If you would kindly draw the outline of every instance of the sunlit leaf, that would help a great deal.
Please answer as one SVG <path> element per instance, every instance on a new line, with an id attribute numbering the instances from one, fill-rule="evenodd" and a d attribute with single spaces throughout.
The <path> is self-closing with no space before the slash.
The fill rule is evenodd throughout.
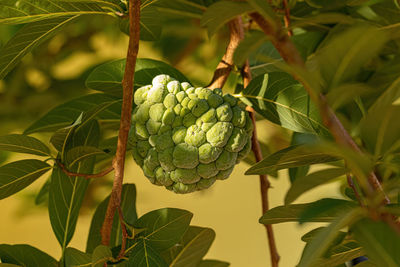
<path id="1" fill-rule="evenodd" d="M 24 135 L 14 134 L 3 136 L 0 137 L 0 150 L 31 154 L 42 156 L 49 156 L 50 152 L 49 148 L 43 143 L 39 140 L 33 137 Z"/>
<path id="2" fill-rule="evenodd" d="M 91 89 L 104 92 L 108 94 L 115 95 L 121 97 L 122 95 L 122 82 L 125 66 L 125 59 L 108 62 L 101 65 L 94 69 L 87 79 L 86 82 L 86 86 Z M 181 82 L 188 81 L 186 77 L 177 70 L 169 65 L 163 62 L 151 59 L 139 58 L 136 63 L 135 76 L 135 87 L 139 87 L 153 83 L 152 80 L 156 75 L 163 74 L 167 74 Z"/>
<path id="3" fill-rule="evenodd" d="M 54 267 L 58 266 L 58 262 L 53 258 L 40 250 L 29 245 L 22 244 L 14 245 L 10 245 L 2 244 L 0 247 L 0 258 L 2 263 L 7 263 L 16 264 L 19 266 L 33 267 L 37 266 L 50 267 Z"/>
<path id="4" fill-rule="evenodd" d="M 301 85 L 288 74 L 281 72 L 275 72 L 254 78 L 251 82 L 239 96 L 251 102 L 254 109 L 265 118 L 281 126 L 297 132 L 313 133 L 319 135 L 329 135 L 328 131 L 323 125 L 317 108 L 311 101 L 307 93 Z"/>
<path id="5" fill-rule="evenodd" d="M 155 210 L 148 213 L 139 218 L 134 224 L 134 227 L 140 229 L 145 229 L 140 234 L 152 247 L 159 251 L 162 251 L 171 247 L 179 242 L 188 228 L 193 215 L 191 212 L 185 210 L 170 208 L 165 208 L 163 209 Z"/>
<path id="6" fill-rule="evenodd" d="M 323 152 L 310 149 L 309 147 L 302 145 L 295 145 L 297 146 L 292 146 L 279 151 L 265 158 L 260 162 L 254 165 L 246 171 L 246 175 L 253 174 L 268 174 L 271 172 L 283 169 L 296 167 L 314 164 L 323 163 L 334 161 L 338 161 L 338 158 Z"/>
<path id="7" fill-rule="evenodd" d="M 20 61 L 24 56 L 37 46 L 50 38 L 63 29 L 63 27 L 67 25 L 79 17 L 79 15 L 74 16 L 66 16 L 48 19 L 31 23 L 26 25 L 17 32 L 5 45 L 0 48 L 0 80 L 4 78 Z"/>
<path id="8" fill-rule="evenodd" d="M 8 197 L 18 192 L 28 186 L 40 177 L 51 169 L 51 166 L 44 162 L 39 160 L 33 159 L 26 159 L 28 160 L 23 160 L 12 162 L 0 167 L 0 199 Z"/>
<path id="9" fill-rule="evenodd" d="M 20 24 L 56 18 L 58 17 L 73 16 L 91 14 L 91 15 L 98 14 L 107 14 L 110 12 L 104 10 L 98 5 L 94 3 L 84 3 L 76 1 L 71 2 L 50 0 L 37 0 L 33 1 L 27 0 L 2 0 L 0 3 L 0 24 Z"/>
<path id="10" fill-rule="evenodd" d="M 94 110 L 103 103 L 107 103 L 118 100 L 118 98 L 103 94 L 89 94 L 69 101 L 54 108 L 35 122 L 25 130 L 25 134 L 28 134 L 36 132 L 45 132 L 52 131 L 71 125 L 80 115 L 83 112 Z M 98 114 L 97 118 L 101 122 L 118 121 L 119 123 L 120 118 L 121 102 L 116 102 Z"/>
<path id="11" fill-rule="evenodd" d="M 306 210 L 311 210 L 319 204 L 318 202 L 310 202 L 312 203 L 300 204 L 292 204 L 283 206 L 279 206 L 271 209 L 264 214 L 259 220 L 260 223 L 265 224 L 273 224 L 287 222 L 298 222 Z M 354 208 L 355 205 L 348 201 L 338 202 L 338 205 L 336 207 L 328 209 L 323 211 L 319 211 L 317 215 L 308 218 L 307 222 L 330 222 L 334 220 L 342 211 Z"/>

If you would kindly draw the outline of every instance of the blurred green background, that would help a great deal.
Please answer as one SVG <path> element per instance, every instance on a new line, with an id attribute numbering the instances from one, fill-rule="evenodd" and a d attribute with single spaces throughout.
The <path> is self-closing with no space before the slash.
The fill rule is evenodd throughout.
<path id="1" fill-rule="evenodd" d="M 21 133 L 35 120 L 52 108 L 75 97 L 90 93 L 85 87 L 85 78 L 96 65 L 110 60 L 126 57 L 127 37 L 119 31 L 117 23 L 113 18 L 92 17 L 73 24 L 25 57 L 22 62 L 0 83 L 0 134 Z M 125 182 L 136 183 L 138 193 L 137 208 L 139 215 L 158 208 L 171 207 L 186 209 L 194 213 L 193 224 L 215 229 L 217 238 L 206 257 L 229 261 L 232 267 L 251 266 L 269 266 L 269 256 L 265 228 L 257 222 L 262 213 L 258 176 L 243 176 L 249 165 L 241 162 L 228 180 L 216 183 L 210 190 L 184 195 L 178 195 L 150 184 L 129 155 L 127 162 Z M 223 31 L 209 40 L 205 30 L 199 28 L 194 20 L 192 24 L 181 20 L 173 20 L 166 25 L 160 42 L 141 42 L 139 57 L 157 59 L 167 62 L 177 68 L 197 86 L 205 86 L 210 82 L 213 72 L 225 49 L 227 41 L 227 32 Z M 9 198 L 0 201 L 0 210 L 4 211 L 0 223 L 0 243 L 18 244 L 25 243 L 32 245 L 58 258 L 61 252 L 52 231 L 48 217 L 46 201 L 37 207 L 34 203 L 35 196 L 49 176 L 43 176 L 27 189 Z M 111 188 L 112 174 L 104 178 L 93 180 L 88 191 L 74 237 L 70 245 L 84 251 L 90 223 L 96 205 L 109 194 Z M 296 266 L 304 244 L 299 238 L 306 232 L 319 225 L 300 226 L 294 223 L 274 225 L 278 249 L 281 256 L 281 266 Z M 290 133 L 264 120 L 259 120 L 257 124 L 260 140 L 268 146 L 265 155 L 289 145 Z M 290 183 L 286 171 L 281 171 L 277 179 L 271 177 L 270 207 L 281 205 Z M 314 190 L 301 197 L 297 202 L 308 202 L 322 197 L 339 197 L 339 187 L 336 182 Z M 0 26 L 0 46 L 5 44 L 21 26 Z M 0 164 L 24 158 L 22 156 L 0 152 Z M 223 91 L 232 91 L 237 74 L 233 73 Z M 47 143 L 50 136 L 46 134 L 34 135 Z"/>

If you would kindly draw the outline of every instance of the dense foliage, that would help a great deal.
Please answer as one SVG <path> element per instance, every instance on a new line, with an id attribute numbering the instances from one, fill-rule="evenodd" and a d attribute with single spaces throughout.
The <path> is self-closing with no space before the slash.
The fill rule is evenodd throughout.
<path id="1" fill-rule="evenodd" d="M 245 174 L 276 176 L 279 170 L 288 169 L 291 183 L 283 206 L 273 207 L 260 218 L 259 223 L 267 225 L 286 222 L 313 223 L 328 223 L 311 231 L 301 238 L 306 244 L 298 266 L 342 266 L 356 257 L 367 256 L 368 260 L 356 266 L 400 266 L 400 229 L 397 217 L 400 213 L 400 130 L 397 119 L 400 114 L 400 3 L 396 0 L 343 0 L 337 1 L 297 0 L 249 0 L 245 1 L 213 0 L 142 0 L 140 21 L 141 25 L 140 37 L 141 41 L 151 41 L 173 65 L 186 58 L 198 64 L 215 68 L 228 40 L 225 24 L 238 17 L 243 20 L 245 35 L 234 53 L 230 76 L 223 91 L 231 89 L 234 98 L 223 99 L 228 103 L 238 101 L 252 107 L 260 118 L 266 119 L 291 133 L 291 144 L 286 148 L 264 155 L 265 159 L 253 165 Z M 203 259 L 215 237 L 214 230 L 190 225 L 192 212 L 171 208 L 156 210 L 140 216 L 135 212 L 136 189 L 134 184 L 124 184 L 122 191 L 121 213 L 116 212 L 109 245 L 102 245 L 100 232 L 106 213 L 109 197 L 99 204 L 94 214 L 85 253 L 68 246 L 74 233 L 80 211 L 92 174 L 110 164 L 115 154 L 123 93 L 122 86 L 126 59 L 103 63 L 95 68 L 87 68 L 71 79 L 61 79 L 52 68 L 74 52 L 92 50 L 88 43 L 94 33 L 103 32 L 111 36 L 129 32 L 128 0 L 1 0 L 0 5 L 0 92 L 2 125 L 35 120 L 21 133 L 0 136 L 0 161 L 4 161 L 8 152 L 30 154 L 36 157 L 3 164 L 0 168 L 0 199 L 6 198 L 22 190 L 49 171 L 52 175 L 37 195 L 36 203 L 47 203 L 52 228 L 62 250 L 62 258 L 58 260 L 29 245 L 0 245 L 1 266 L 68 266 L 101 266 L 105 263 L 117 266 L 229 266 L 225 262 Z M 152 82 L 157 75 L 166 74 L 180 81 L 203 87 L 206 79 L 193 74 L 192 81 L 170 64 L 152 59 L 139 58 L 136 62 L 134 88 L 136 92 Z M 342 181 L 342 199 L 325 198 L 311 203 L 293 203 L 302 193 L 335 180 Z M 64 97 L 57 91 L 39 92 L 50 87 L 83 89 L 68 91 L 70 100 L 50 109 L 49 104 Z M 215 52 L 209 61 L 199 51 L 210 44 Z M 47 133 L 51 147 L 31 134 Z M 252 79 L 248 85 L 243 81 L 248 61 Z M 209 40 L 201 36 L 205 27 L 210 37 L 218 35 Z M 20 112 L 13 103 L 27 103 Z M 318 172 L 309 167 L 320 163 Z M 36 78 L 25 78 L 28 71 Z M 130 158 L 126 164 L 136 164 Z M 127 146 L 135 154 L 134 146 Z M 247 144 L 249 131 L 245 132 Z"/>

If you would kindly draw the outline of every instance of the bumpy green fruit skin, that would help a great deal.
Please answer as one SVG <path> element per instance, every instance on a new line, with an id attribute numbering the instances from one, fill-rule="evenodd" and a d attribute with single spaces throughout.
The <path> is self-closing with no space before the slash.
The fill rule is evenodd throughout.
<path id="1" fill-rule="evenodd" d="M 136 163 L 141 166 L 146 177 L 154 184 L 165 187 L 177 193 L 188 193 L 209 188 L 217 180 L 227 179 L 232 172 L 235 164 L 245 157 L 251 149 L 252 123 L 248 114 L 244 109 L 244 104 L 240 103 L 230 94 L 223 95 L 220 89 L 212 90 L 205 88 L 195 88 L 186 82 L 181 83 L 167 75 L 156 75 L 151 84 L 140 88 L 135 91 L 134 100 L 136 107 L 133 113 L 129 142 L 133 147 L 132 155 Z"/>

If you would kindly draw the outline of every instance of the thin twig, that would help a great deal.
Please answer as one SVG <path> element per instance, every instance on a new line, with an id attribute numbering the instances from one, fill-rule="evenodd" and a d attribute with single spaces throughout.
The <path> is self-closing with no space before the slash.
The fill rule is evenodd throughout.
<path id="1" fill-rule="evenodd" d="M 267 232 L 270 254 L 271 262 L 271 267 L 277 267 L 279 263 L 280 257 L 277 250 L 273 229 L 271 224 L 264 224 Z M 255 113 L 254 109 L 248 106 L 246 109 L 249 113 L 252 120 L 254 126 L 253 130 L 252 143 L 252 150 L 255 156 L 257 162 L 261 161 L 263 158 L 260 145 L 258 141 L 256 123 Z M 271 187 L 267 175 L 260 175 L 260 185 L 262 205 L 262 214 L 266 213 L 269 209 L 269 196 L 268 192 L 270 187 Z"/>
<path id="2" fill-rule="evenodd" d="M 121 201 L 122 188 L 124 173 L 124 168 L 128 137 L 131 123 L 131 117 L 133 97 L 133 86 L 136 63 L 139 48 L 140 26 L 140 0 L 129 0 L 130 35 L 124 77 L 122 82 L 123 90 L 123 100 L 121 114 L 121 119 L 118 139 L 115 164 L 114 163 L 115 174 L 113 186 L 104 221 L 101 231 L 103 245 L 109 245 L 112 227 L 115 212 L 120 207 Z"/>
<path id="3" fill-rule="evenodd" d="M 353 191 L 356 198 L 359 203 L 360 206 L 363 207 L 364 207 L 364 205 L 361 198 L 360 194 L 359 194 L 357 189 L 351 176 L 350 173 L 346 173 L 347 181 L 348 184 Z"/>
<path id="4" fill-rule="evenodd" d="M 122 231 L 122 238 L 121 247 L 117 260 L 119 260 L 125 256 L 126 244 L 127 238 L 129 237 L 124 220 L 122 211 L 121 206 L 118 206 L 118 213 L 121 227 Z"/>
<path id="5" fill-rule="evenodd" d="M 222 88 L 229 76 L 233 68 L 234 64 L 233 58 L 235 51 L 238 46 L 240 42 L 244 37 L 244 33 L 242 19 L 241 17 L 237 17 L 228 23 L 230 31 L 230 40 L 227 47 L 226 51 L 223 57 L 217 67 L 215 71 L 211 83 L 206 87 L 211 89 Z"/>
<path id="6" fill-rule="evenodd" d="M 287 0 L 283 0 L 283 6 L 285 14 L 284 16 L 284 20 L 285 26 L 288 32 L 287 31 L 289 37 L 293 36 L 293 32 L 291 28 L 290 30 L 290 8 Z"/>
<path id="7" fill-rule="evenodd" d="M 270 39 L 271 42 L 280 54 L 283 59 L 290 65 L 296 67 L 305 68 L 305 64 L 297 49 L 291 41 L 288 35 L 284 33 L 282 26 L 277 20 L 275 25 L 273 26 L 258 13 L 255 12 L 250 14 L 251 17 L 259 26 Z M 325 126 L 329 129 L 338 144 L 343 144 L 349 147 L 359 153 L 363 153 L 357 145 L 342 124 L 328 104 L 323 95 L 318 95 L 305 83 L 299 77 L 293 76 L 301 82 L 311 98 L 317 104 Z M 373 189 L 382 194 L 384 198 L 384 205 L 391 202 L 385 193 L 376 175 L 372 172 L 368 177 L 369 183 Z"/>
<path id="8" fill-rule="evenodd" d="M 57 164 L 61 169 L 64 173 L 71 177 L 83 177 L 87 179 L 93 178 L 97 178 L 102 177 L 114 170 L 114 168 L 113 164 L 106 169 L 98 173 L 94 174 L 87 174 L 71 172 L 66 168 L 66 166 L 59 161 L 57 161 Z M 115 160 L 114 158 L 113 162 Z"/>

